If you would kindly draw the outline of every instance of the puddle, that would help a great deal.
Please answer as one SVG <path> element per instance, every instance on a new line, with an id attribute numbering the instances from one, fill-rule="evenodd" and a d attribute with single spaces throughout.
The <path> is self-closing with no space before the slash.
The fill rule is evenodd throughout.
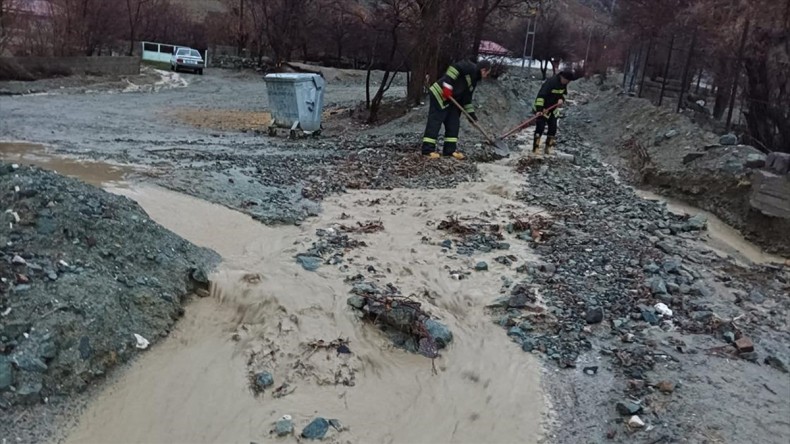
<path id="1" fill-rule="evenodd" d="M 711 248 L 721 254 L 731 256 L 743 263 L 767 264 L 772 263 L 785 263 L 785 258 L 766 253 L 759 247 L 745 239 L 741 233 L 727 224 L 710 212 L 697 208 L 675 199 L 665 197 L 649 191 L 635 189 L 636 194 L 645 199 L 665 202 L 669 211 L 677 214 L 703 215 L 708 219 L 707 228 L 708 238 L 706 244 Z"/>
<path id="2" fill-rule="evenodd" d="M 154 220 L 196 244 L 214 249 L 224 257 L 223 268 L 212 276 L 212 296 L 187 305 L 185 317 L 167 339 L 156 345 L 116 376 L 89 406 L 66 441 L 72 443 L 143 442 L 267 442 L 274 421 L 286 414 L 294 416 L 297 435 L 316 416 L 339 419 L 348 430 L 330 433 L 324 441 L 333 443 L 478 442 L 540 442 L 547 409 L 540 386 L 540 367 L 536 358 L 512 343 L 483 309 L 497 296 L 506 270 L 487 256 L 459 259 L 449 265 L 469 269 L 480 258 L 490 262 L 492 273 L 478 273 L 462 281 L 453 279 L 445 267 L 449 260 L 439 247 L 421 242 L 424 235 L 443 239 L 444 234 L 435 230 L 435 222 L 452 213 L 478 217 L 481 211 L 527 211 L 507 198 L 520 183 L 505 173 L 509 167 L 484 166 L 492 181 L 463 185 L 461 190 L 357 191 L 324 200 L 325 213 L 301 226 L 267 227 L 240 213 L 184 195 L 150 186 L 137 186 L 113 191 L 137 201 Z M 432 360 L 397 349 L 373 326 L 358 321 L 346 304 L 350 288 L 342 281 L 370 264 L 388 275 L 380 283 L 391 282 L 405 294 L 434 294 L 430 300 L 421 299 L 427 310 L 450 326 L 455 339 L 436 361 L 437 374 L 432 373 Z M 306 249 L 314 239 L 316 228 L 380 219 L 386 230 L 360 236 L 369 246 L 347 252 L 348 272 L 327 264 L 310 273 L 296 264 L 293 255 Z M 248 363 L 255 357 L 270 356 L 265 368 L 273 373 L 276 387 L 286 380 L 295 391 L 277 400 L 268 392 L 256 398 L 249 389 Z M 352 356 L 306 349 L 308 342 L 348 338 Z M 514 244 L 511 252 L 524 260 L 534 260 L 529 251 Z M 353 375 L 353 386 L 333 383 L 338 374 Z M 377 200 L 381 203 L 371 206 L 357 203 Z"/>
<path id="3" fill-rule="evenodd" d="M 18 142 L 0 142 L 0 160 L 11 163 L 34 166 L 57 172 L 66 176 L 77 178 L 85 182 L 99 187 L 108 186 L 121 187 L 123 183 L 134 171 L 131 167 L 88 160 L 77 159 L 54 153 L 43 145 Z"/>

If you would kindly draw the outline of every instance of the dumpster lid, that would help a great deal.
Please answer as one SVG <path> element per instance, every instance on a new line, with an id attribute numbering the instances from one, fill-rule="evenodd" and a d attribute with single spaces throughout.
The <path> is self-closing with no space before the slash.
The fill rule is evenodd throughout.
<path id="1" fill-rule="evenodd" d="M 317 74 L 307 73 L 278 73 L 274 74 L 268 74 L 264 76 L 264 81 L 287 82 L 302 82 L 313 81 L 316 77 L 320 78 L 321 76 Z"/>

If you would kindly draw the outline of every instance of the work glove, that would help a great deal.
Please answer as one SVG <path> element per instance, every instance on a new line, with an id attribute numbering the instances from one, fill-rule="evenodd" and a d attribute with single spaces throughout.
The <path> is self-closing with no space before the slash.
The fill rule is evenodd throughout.
<path id="1" fill-rule="evenodd" d="M 475 112 L 470 112 L 469 115 L 474 122 L 477 122 L 478 120 L 478 118 Z"/>
<path id="2" fill-rule="evenodd" d="M 444 99 L 449 99 L 453 94 L 453 88 L 450 84 L 446 83 L 442 83 L 442 95 Z"/>

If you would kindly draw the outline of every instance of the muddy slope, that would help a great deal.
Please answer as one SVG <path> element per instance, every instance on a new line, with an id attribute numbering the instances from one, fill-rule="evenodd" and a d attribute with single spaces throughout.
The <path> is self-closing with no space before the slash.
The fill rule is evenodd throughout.
<path id="1" fill-rule="evenodd" d="M 600 146 L 604 160 L 618 166 L 623 175 L 636 185 L 650 188 L 662 194 L 680 199 L 711 212 L 744 233 L 749 239 L 772 253 L 790 256 L 790 220 L 766 216 L 750 207 L 749 200 L 753 172 L 764 164 L 765 156 L 753 147 L 739 145 L 723 146 L 719 144 L 719 137 L 699 127 L 686 115 L 653 106 L 649 101 L 619 94 L 615 91 L 600 91 L 589 82 L 582 86 L 584 93 L 577 99 L 582 106 L 570 113 L 568 123 Z"/>
<path id="2" fill-rule="evenodd" d="M 140 207 L 128 199 L 110 194 L 87 184 L 36 168 L 0 163 L 0 201 L 5 212 L 0 216 L 0 391 L 0 436 L 31 440 L 25 433 L 37 421 L 25 413 L 25 406 L 45 403 L 58 404 L 66 401 L 71 394 L 82 391 L 95 379 L 102 378 L 109 369 L 132 358 L 140 352 L 136 335 L 153 344 L 166 335 L 183 312 L 182 304 L 187 294 L 207 283 L 205 274 L 219 259 L 212 251 L 196 247 L 153 222 Z"/>

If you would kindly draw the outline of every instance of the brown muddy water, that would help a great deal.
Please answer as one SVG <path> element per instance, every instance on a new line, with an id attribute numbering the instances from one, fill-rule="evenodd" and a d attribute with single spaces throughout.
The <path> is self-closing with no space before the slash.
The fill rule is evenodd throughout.
<path id="1" fill-rule="evenodd" d="M 186 307 L 186 314 L 169 337 L 145 351 L 131 365 L 117 371 L 84 410 L 73 429 L 64 432 L 68 443 L 239 443 L 269 441 L 274 422 L 285 414 L 293 416 L 297 435 L 316 416 L 339 419 L 346 430 L 329 432 L 325 440 L 332 443 L 509 442 L 537 443 L 542 439 L 549 412 L 542 388 L 538 359 L 515 346 L 484 310 L 499 294 L 502 274 L 516 273 L 494 262 L 493 254 L 470 258 L 448 258 L 436 244 L 445 237 L 434 226 L 447 216 L 476 217 L 485 210 L 506 220 L 511 212 L 527 213 L 537 211 L 510 200 L 519 182 L 508 166 L 485 166 L 487 181 L 449 190 L 358 191 L 324 201 L 322 215 L 301 226 L 268 227 L 230 209 L 153 186 L 125 181 L 131 168 L 60 158 L 37 146 L 3 144 L 3 160 L 58 170 L 137 201 L 155 221 L 196 244 L 216 250 L 224 259 L 221 269 L 213 274 L 211 297 L 197 299 Z M 418 294 L 427 311 L 451 327 L 455 340 L 436 362 L 436 375 L 430 360 L 395 348 L 377 329 L 358 320 L 347 305 L 349 286 L 342 281 L 371 265 L 381 272 L 380 283 L 392 282 L 405 294 Z M 296 264 L 293 255 L 308 248 L 315 237 L 315 230 L 367 220 L 382 220 L 384 232 L 359 235 L 369 246 L 350 252 L 347 272 L 328 265 L 309 273 Z M 249 388 L 249 373 L 262 370 L 273 372 L 276 386 L 287 381 L 293 392 L 276 400 L 268 392 L 256 397 Z M 352 356 L 313 350 L 307 345 L 317 340 L 328 340 L 348 338 Z M 488 260 L 493 272 L 473 274 L 470 279 L 456 280 L 447 269 L 468 270 L 479 260 Z M 523 260 L 536 260 L 525 246 L 510 252 Z M 433 238 L 433 246 L 422 241 L 424 235 Z"/>
<path id="2" fill-rule="evenodd" d="M 707 219 L 706 245 L 718 253 L 725 256 L 731 256 L 743 264 L 756 263 L 754 264 L 784 263 L 789 259 L 767 253 L 758 246 L 750 242 L 738 231 L 710 212 L 694 207 L 679 200 L 670 198 L 648 191 L 635 189 L 636 194 L 645 199 L 649 200 L 665 202 L 668 210 L 676 214 L 694 216 L 703 214 Z"/>
<path id="3" fill-rule="evenodd" d="M 128 166 L 79 159 L 58 154 L 43 145 L 20 142 L 0 142 L 0 159 L 9 163 L 34 166 L 57 172 L 66 176 L 77 178 L 87 183 L 97 186 L 111 185 L 119 186 L 136 170 Z"/>

